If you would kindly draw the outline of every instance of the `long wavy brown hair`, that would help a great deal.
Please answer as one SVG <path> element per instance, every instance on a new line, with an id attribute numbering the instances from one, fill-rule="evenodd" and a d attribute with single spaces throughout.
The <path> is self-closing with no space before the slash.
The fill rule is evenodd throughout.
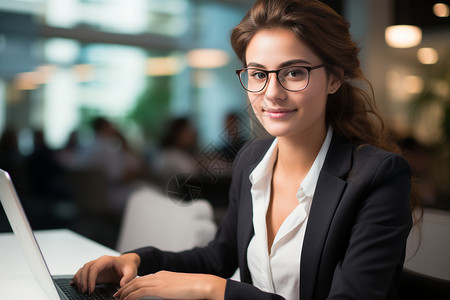
<path id="1" fill-rule="evenodd" d="M 317 0 L 257 0 L 238 25 L 231 32 L 231 44 L 238 58 L 246 67 L 246 49 L 253 36 L 260 30 L 280 27 L 289 29 L 303 42 L 308 45 L 323 62 L 327 71 L 340 79 L 341 85 L 338 91 L 328 96 L 326 111 L 326 122 L 332 126 L 335 133 L 346 138 L 356 145 L 362 146 L 369 144 L 391 152 L 400 153 L 400 148 L 393 138 L 391 133 L 386 127 L 376 105 L 372 86 L 362 73 L 358 56 L 360 49 L 352 39 L 349 30 L 350 25 L 348 21 L 327 5 Z M 413 211 L 422 209 L 414 185 L 411 200 L 411 207 Z M 421 217 L 414 219 L 418 221 Z"/>

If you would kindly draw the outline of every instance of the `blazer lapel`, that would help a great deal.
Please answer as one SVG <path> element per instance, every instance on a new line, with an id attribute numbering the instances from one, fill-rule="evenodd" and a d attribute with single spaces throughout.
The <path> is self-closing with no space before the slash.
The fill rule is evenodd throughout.
<path id="1" fill-rule="evenodd" d="M 351 167 L 353 149 L 352 145 L 334 134 L 324 164 L 320 173 L 309 216 L 303 244 L 300 269 L 300 299 L 305 300 L 311 300 L 313 295 L 315 282 L 323 248 L 329 229 L 335 210 L 338 205 L 346 186 L 345 178 Z"/>
<path id="2" fill-rule="evenodd" d="M 243 189 L 244 193 L 241 196 L 239 207 L 239 227 L 242 231 L 241 240 L 237 244 L 241 245 L 238 249 L 238 256 L 241 260 L 246 262 L 247 257 L 247 249 L 251 239 L 254 235 L 253 220 L 253 215 L 251 193 L 250 194 L 251 185 L 248 179 L 249 172 L 247 171 L 245 176 L 245 186 Z M 240 266 L 241 282 L 252 283 L 250 272 L 247 263 Z"/>

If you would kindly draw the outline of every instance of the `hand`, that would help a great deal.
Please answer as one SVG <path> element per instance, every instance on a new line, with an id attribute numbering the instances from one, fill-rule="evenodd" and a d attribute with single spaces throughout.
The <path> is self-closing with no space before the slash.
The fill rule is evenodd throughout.
<path id="1" fill-rule="evenodd" d="M 94 290 L 96 283 L 119 283 L 120 288 L 137 276 L 137 272 L 140 262 L 140 257 L 134 253 L 128 253 L 117 257 L 109 256 L 103 256 L 97 259 L 87 263 L 76 273 L 71 282 L 71 284 L 77 287 L 82 292 L 91 294 Z"/>
<path id="2" fill-rule="evenodd" d="M 224 299 L 226 280 L 217 276 L 202 274 L 196 274 L 178 273 L 165 271 L 161 271 L 156 273 L 136 278 L 131 281 L 121 288 L 114 296 L 121 300 L 131 300 L 149 296 L 155 296 L 166 299 Z"/>

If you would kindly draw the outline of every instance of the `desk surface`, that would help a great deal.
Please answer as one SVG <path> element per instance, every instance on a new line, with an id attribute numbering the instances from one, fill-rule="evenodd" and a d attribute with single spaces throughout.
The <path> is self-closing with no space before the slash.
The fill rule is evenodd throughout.
<path id="1" fill-rule="evenodd" d="M 118 255 L 118 252 L 84 237 L 72 231 L 65 229 L 56 230 L 36 231 L 35 235 L 42 252 L 52 275 L 73 274 L 88 261 L 95 259 L 103 255 Z M 12 233 L 0 233 L 0 299 L 18 300 L 21 299 L 47 299 L 45 294 L 34 277 L 28 265 L 18 242 Z"/>

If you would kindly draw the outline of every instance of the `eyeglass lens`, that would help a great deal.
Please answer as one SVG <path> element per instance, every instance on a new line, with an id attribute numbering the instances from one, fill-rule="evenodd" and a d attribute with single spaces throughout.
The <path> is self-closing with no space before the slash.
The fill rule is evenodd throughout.
<path id="1" fill-rule="evenodd" d="M 277 73 L 278 81 L 285 89 L 293 91 L 298 91 L 304 89 L 308 84 L 309 77 L 309 73 L 307 69 L 303 67 L 294 66 L 285 68 L 273 72 Z M 254 92 L 261 91 L 265 86 L 267 84 L 269 72 L 262 70 L 253 68 L 249 68 L 244 70 L 240 73 L 240 80 L 244 88 L 249 91 Z"/>

